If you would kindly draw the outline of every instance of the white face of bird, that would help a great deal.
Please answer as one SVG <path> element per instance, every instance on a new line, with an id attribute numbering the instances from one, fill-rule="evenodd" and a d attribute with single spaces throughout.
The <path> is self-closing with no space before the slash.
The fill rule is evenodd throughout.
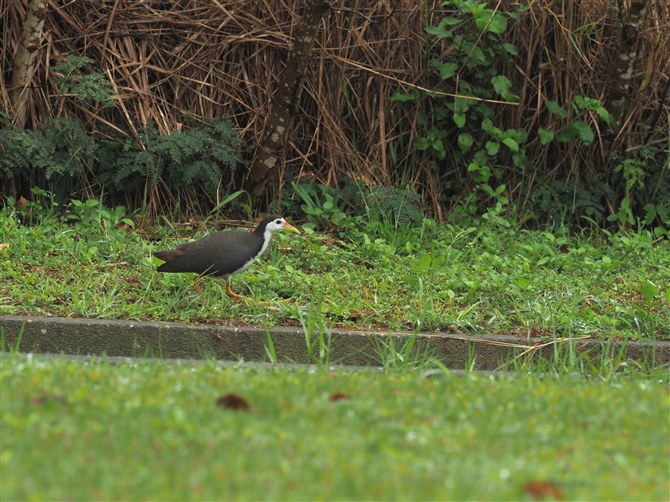
<path id="1" fill-rule="evenodd" d="M 266 225 L 266 231 L 275 232 L 281 230 L 288 231 L 294 233 L 300 233 L 298 229 L 286 222 L 284 218 L 277 218 Z"/>

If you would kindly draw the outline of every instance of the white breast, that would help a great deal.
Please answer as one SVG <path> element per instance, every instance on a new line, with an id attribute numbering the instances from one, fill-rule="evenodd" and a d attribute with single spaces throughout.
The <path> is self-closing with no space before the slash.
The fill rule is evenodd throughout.
<path id="1" fill-rule="evenodd" d="M 256 255 L 251 257 L 243 266 L 240 270 L 235 273 L 237 273 L 245 270 L 257 259 L 264 253 L 268 246 L 272 235 L 272 231 L 267 228 L 266 229 L 263 236 L 264 241 L 262 246 L 260 250 Z"/>

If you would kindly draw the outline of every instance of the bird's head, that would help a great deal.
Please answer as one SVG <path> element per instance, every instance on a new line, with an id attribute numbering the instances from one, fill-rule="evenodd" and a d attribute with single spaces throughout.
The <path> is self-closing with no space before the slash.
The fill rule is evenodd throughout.
<path id="1" fill-rule="evenodd" d="M 300 231 L 289 223 L 282 217 L 278 216 L 266 216 L 267 223 L 265 227 L 269 232 L 274 232 L 282 230 L 298 234 L 300 234 Z"/>

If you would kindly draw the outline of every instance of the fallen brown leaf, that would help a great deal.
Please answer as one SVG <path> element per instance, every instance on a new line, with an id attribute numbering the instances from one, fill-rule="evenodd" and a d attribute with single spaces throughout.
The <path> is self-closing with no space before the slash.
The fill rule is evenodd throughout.
<path id="1" fill-rule="evenodd" d="M 349 395 L 343 392 L 335 392 L 329 397 L 329 401 L 331 402 L 335 402 L 341 400 L 346 400 L 351 399 Z"/>
<path id="2" fill-rule="evenodd" d="M 250 408 L 250 406 L 246 400 L 241 396 L 233 393 L 229 393 L 223 396 L 222 396 L 217 399 L 216 404 L 230 410 L 237 410 L 248 411 Z"/>
<path id="3" fill-rule="evenodd" d="M 550 481 L 535 481 L 533 482 L 528 482 L 523 485 L 523 490 L 532 496 L 536 500 L 545 500 L 545 498 L 552 498 L 558 500 L 565 500 L 565 496 L 561 489 L 557 485 Z"/>

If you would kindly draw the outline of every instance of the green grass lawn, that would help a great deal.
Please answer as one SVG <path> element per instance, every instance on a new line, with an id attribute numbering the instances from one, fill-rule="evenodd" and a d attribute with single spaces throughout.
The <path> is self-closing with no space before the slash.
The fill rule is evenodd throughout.
<path id="1" fill-rule="evenodd" d="M 5 354 L 0 360 L 2 441 L 0 493 L 1 500 L 204 500 L 227 499 L 264 500 L 364 499 L 369 500 L 532 500 L 538 493 L 568 500 L 668 500 L 669 490 L 670 401 L 667 380 L 632 378 L 604 381 L 573 377 L 543 380 L 533 376 L 494 377 L 441 375 L 423 379 L 418 371 L 408 373 L 273 371 L 223 368 L 210 365 L 190 367 L 145 362 L 118 365 L 43 360 Z M 246 399 L 249 411 L 233 411 L 216 404 L 219 397 L 232 392 Z M 347 398 L 331 401 L 335 393 Z"/>
<path id="2" fill-rule="evenodd" d="M 329 326 L 373 329 L 508 333 L 543 336 L 591 336 L 604 338 L 667 339 L 670 335 L 670 246 L 667 239 L 655 239 L 648 233 L 592 231 L 572 234 L 565 228 L 550 232 L 530 231 L 485 220 L 477 227 L 462 228 L 426 219 L 420 227 L 410 229 L 386 225 L 331 234 L 276 235 L 264 257 L 232 281 L 236 291 L 267 303 L 230 302 L 222 281 L 204 280 L 205 293 L 201 298 L 193 287 L 194 274 L 158 274 L 150 251 L 168 248 L 212 230 L 212 225 L 197 228 L 164 226 L 142 231 L 115 226 L 116 220 L 95 206 L 79 212 L 69 224 L 50 214 L 43 214 L 38 223 L 28 224 L 7 207 L 0 210 L 0 315 L 18 314 L 195 322 L 232 322 L 259 325 L 298 324 L 301 309 L 316 303 Z"/>

